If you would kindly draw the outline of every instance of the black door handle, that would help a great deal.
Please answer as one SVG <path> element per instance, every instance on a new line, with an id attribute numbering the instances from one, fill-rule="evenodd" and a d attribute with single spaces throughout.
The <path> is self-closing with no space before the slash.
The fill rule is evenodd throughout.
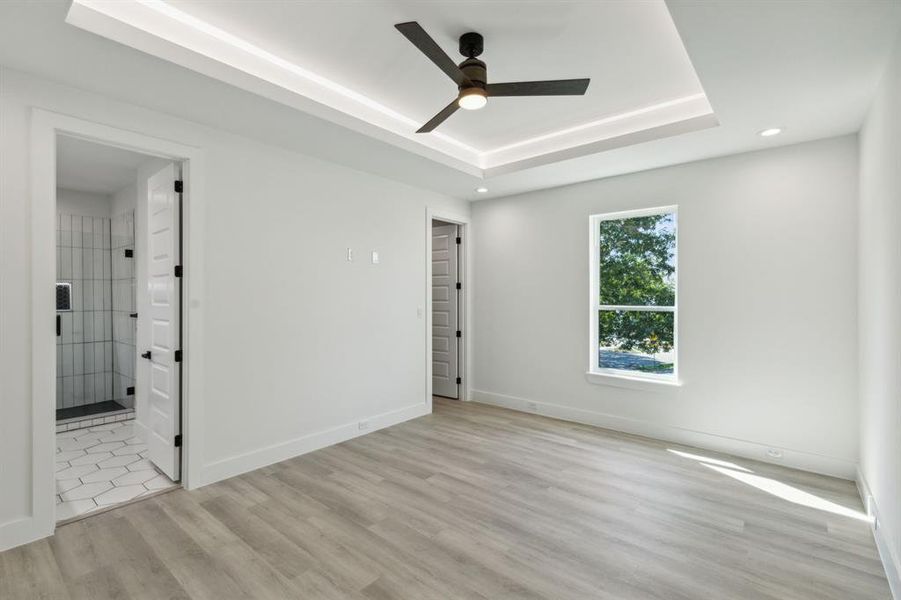
<path id="1" fill-rule="evenodd" d="M 56 336 L 61 336 L 61 315 L 57 314 L 56 317 Z"/>
<path id="2" fill-rule="evenodd" d="M 151 351 L 147 351 L 141 354 L 141 356 L 142 358 L 150 360 L 151 358 Z"/>

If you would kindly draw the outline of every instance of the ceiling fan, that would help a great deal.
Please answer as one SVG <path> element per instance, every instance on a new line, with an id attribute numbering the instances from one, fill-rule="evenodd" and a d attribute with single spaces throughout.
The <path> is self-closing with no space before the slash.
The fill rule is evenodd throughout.
<path id="1" fill-rule="evenodd" d="M 486 63 L 477 58 L 483 51 L 483 36 L 474 32 L 465 33 L 459 39 L 459 51 L 466 59 L 457 66 L 417 22 L 406 22 L 394 25 L 401 33 L 457 84 L 459 92 L 456 98 L 415 133 L 423 133 L 430 132 L 452 115 L 459 108 L 470 110 L 480 109 L 486 105 L 488 97 L 507 96 L 530 96 L 585 95 L 590 79 L 549 80 L 543 81 L 499 83 L 488 83 Z"/>

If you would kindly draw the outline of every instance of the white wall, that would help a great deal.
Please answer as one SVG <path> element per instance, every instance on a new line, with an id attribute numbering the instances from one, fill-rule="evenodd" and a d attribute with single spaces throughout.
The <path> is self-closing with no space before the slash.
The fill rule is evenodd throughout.
<path id="1" fill-rule="evenodd" d="M 859 284 L 861 437 L 860 483 L 863 494 L 871 493 L 879 521 L 876 538 L 895 596 L 901 598 L 901 429 L 901 42 L 896 47 L 861 133 Z"/>
<path id="2" fill-rule="evenodd" d="M 198 482 L 209 482 L 303 450 L 307 439 L 332 441 L 357 430 L 358 420 L 371 419 L 373 428 L 385 422 L 378 417 L 387 413 L 407 415 L 426 410 L 425 320 L 416 315 L 426 304 L 426 206 L 468 215 L 468 204 L 383 179 L 3 68 L 0 72 L 0 335 L 0 473 L 4 474 L 0 503 L 0 549 L 45 533 L 31 528 L 32 448 L 30 357 L 30 235 L 28 173 L 30 107 L 35 106 L 202 148 L 205 166 L 205 270 L 192 276 L 203 278 L 205 330 L 203 447 L 191 449 L 201 453 L 205 472 L 192 474 Z M 370 265 L 366 259 L 370 250 L 380 251 L 380 265 Z M 345 247 L 356 249 L 357 262 L 345 262 Z"/>
<path id="3" fill-rule="evenodd" d="M 856 264 L 857 140 L 850 136 L 688 164 L 473 204 L 475 279 L 474 399 L 528 410 L 528 401 L 535 401 L 539 412 L 763 459 L 768 446 L 784 450 L 783 463 L 852 478 L 858 455 Z M 590 214 L 676 204 L 679 209 L 679 371 L 684 385 L 677 388 L 645 384 L 644 390 L 587 383 L 589 331 L 588 294 L 588 218 Z"/>
<path id="4" fill-rule="evenodd" d="M 109 218 L 111 215 L 112 200 L 110 196 L 62 188 L 57 188 L 57 211 L 63 213 L 94 217 Z"/>
<path id="5" fill-rule="evenodd" d="M 136 209 L 137 201 L 137 182 L 123 188 L 114 193 L 111 199 L 111 216 L 115 217 Z M 157 159 L 152 159 L 147 162 L 150 162 Z"/>

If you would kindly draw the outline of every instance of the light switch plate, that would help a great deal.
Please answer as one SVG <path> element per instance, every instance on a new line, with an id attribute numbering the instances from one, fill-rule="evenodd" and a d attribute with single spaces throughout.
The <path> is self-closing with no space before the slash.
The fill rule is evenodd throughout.
<path id="1" fill-rule="evenodd" d="M 346 260 L 349 262 L 353 262 L 353 249 L 351 248 L 347 248 L 346 256 Z"/>

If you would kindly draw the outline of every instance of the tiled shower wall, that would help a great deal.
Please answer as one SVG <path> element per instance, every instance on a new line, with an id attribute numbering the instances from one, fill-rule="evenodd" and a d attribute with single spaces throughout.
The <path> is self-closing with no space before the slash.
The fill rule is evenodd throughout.
<path id="1" fill-rule="evenodd" d="M 137 320 L 130 315 L 136 311 L 134 258 L 126 256 L 126 251 L 134 252 L 134 210 L 112 218 L 111 224 L 112 242 L 112 306 L 113 340 L 113 386 L 116 401 L 128 408 L 132 408 L 134 397 L 127 395 L 127 388 L 135 386 L 135 366 L 136 358 L 135 336 Z"/>
<path id="2" fill-rule="evenodd" d="M 113 378 L 112 287 L 110 219 L 82 216 L 60 213 L 58 217 L 57 246 L 57 281 L 70 283 L 72 287 L 71 310 L 58 313 L 61 317 L 61 335 L 57 337 L 57 408 L 65 408 L 114 399 Z"/>

